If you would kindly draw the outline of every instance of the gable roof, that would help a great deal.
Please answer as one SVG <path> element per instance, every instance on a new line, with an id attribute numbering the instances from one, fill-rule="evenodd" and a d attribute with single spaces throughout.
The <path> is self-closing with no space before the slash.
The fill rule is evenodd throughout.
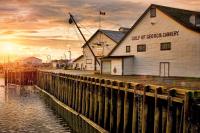
<path id="1" fill-rule="evenodd" d="M 192 30 L 200 33 L 200 27 L 198 27 L 194 25 L 190 22 L 190 17 L 193 15 L 200 15 L 200 12 L 192 11 L 181 9 L 180 9 L 169 7 L 158 5 L 152 5 L 150 6 L 154 6 L 161 11 L 170 17 L 184 26 Z"/>
<path id="2" fill-rule="evenodd" d="M 131 32 L 140 22 L 144 17 L 150 10 L 152 8 L 156 8 L 158 9 L 165 14 L 171 18 L 176 21 L 180 24 L 189 29 L 196 32 L 200 33 L 200 27 L 198 27 L 194 25 L 191 23 L 190 22 L 190 17 L 193 15 L 200 15 L 200 12 L 194 11 L 192 11 L 181 9 L 169 7 L 153 4 L 151 4 L 146 10 L 134 24 L 126 34 L 111 51 L 108 55 L 109 56 L 111 55 L 123 40 L 125 40 L 125 39 Z"/>
<path id="3" fill-rule="evenodd" d="M 25 61 L 26 60 L 36 60 L 43 61 L 41 59 L 34 57 L 27 57 L 23 59 L 21 59 Z"/>
<path id="4" fill-rule="evenodd" d="M 80 55 L 80 56 L 76 58 L 73 62 L 75 62 L 84 57 L 84 55 Z"/>
<path id="5" fill-rule="evenodd" d="M 120 31 L 106 30 L 98 29 L 100 30 L 97 30 L 87 42 L 88 43 L 99 33 L 101 33 L 105 35 L 112 40 L 117 43 L 124 37 L 125 33 Z M 86 46 L 86 42 L 82 47 L 82 48 Z"/>

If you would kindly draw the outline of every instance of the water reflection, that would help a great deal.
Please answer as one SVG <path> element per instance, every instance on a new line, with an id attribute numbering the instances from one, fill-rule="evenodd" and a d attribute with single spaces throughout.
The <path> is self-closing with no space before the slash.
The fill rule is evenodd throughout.
<path id="1" fill-rule="evenodd" d="M 42 96 L 41 96 L 40 92 L 32 87 L 8 86 L 10 88 L 6 88 L 1 85 L 5 82 L 1 78 L 0 81 L 0 133 L 36 133 L 34 132 L 41 133 L 62 133 L 71 132 L 70 128 L 69 127 L 62 118 L 54 114 L 54 112 L 46 102 Z"/>
<path id="2" fill-rule="evenodd" d="M 99 131 L 91 126 L 91 125 L 86 122 L 78 115 L 66 110 L 65 108 L 57 104 L 57 103 L 47 96 L 43 96 L 42 98 L 44 98 L 44 99 L 50 108 L 52 108 L 53 111 L 54 109 L 54 113 L 60 116 L 68 123 L 69 123 L 70 126 L 73 130 L 73 132 L 80 133 L 99 133 Z M 43 95 L 45 95 L 44 93 Z"/>

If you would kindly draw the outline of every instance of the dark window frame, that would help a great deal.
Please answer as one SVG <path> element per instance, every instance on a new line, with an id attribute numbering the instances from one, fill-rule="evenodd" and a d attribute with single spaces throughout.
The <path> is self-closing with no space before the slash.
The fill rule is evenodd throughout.
<path id="1" fill-rule="evenodd" d="M 160 43 L 160 50 L 163 51 L 167 51 L 172 49 L 171 46 L 171 42 L 163 42 L 165 43 Z"/>
<path id="2" fill-rule="evenodd" d="M 150 17 L 152 18 L 156 17 L 156 8 L 154 7 L 153 6 L 150 10 Z"/>
<path id="3" fill-rule="evenodd" d="M 140 44 L 138 45 L 137 46 L 137 52 L 146 52 L 146 44 Z"/>
<path id="4" fill-rule="evenodd" d="M 130 53 L 131 51 L 131 46 L 129 45 L 127 46 L 126 47 L 126 53 Z"/>
<path id="5" fill-rule="evenodd" d="M 92 59 L 86 59 L 86 64 L 92 64 Z M 88 63 L 88 61 L 89 61 L 89 62 Z"/>

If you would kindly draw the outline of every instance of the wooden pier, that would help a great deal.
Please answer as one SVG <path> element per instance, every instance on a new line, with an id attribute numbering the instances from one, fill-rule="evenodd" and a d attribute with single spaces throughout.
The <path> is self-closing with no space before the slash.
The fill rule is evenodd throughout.
<path id="1" fill-rule="evenodd" d="M 192 90 L 173 88 L 166 88 L 162 86 L 147 85 L 131 82 L 128 83 L 119 81 L 102 79 L 86 76 L 81 76 L 65 74 L 59 74 L 41 71 L 37 71 L 36 77 L 33 81 L 37 86 L 54 96 L 60 101 L 77 112 L 77 113 L 86 117 L 109 132 L 114 133 L 199 133 L 200 129 L 200 90 Z"/>
<path id="2" fill-rule="evenodd" d="M 32 85 L 36 84 L 37 76 L 36 77 L 37 73 L 37 70 L 35 69 L 15 69 L 11 70 L 8 70 L 4 72 L 5 74 L 5 85 L 9 84 L 24 85 Z"/>
<path id="3" fill-rule="evenodd" d="M 144 85 L 136 83 L 126 83 L 118 81 L 107 80 L 84 76 L 79 76 L 63 74 L 58 74 L 39 71 L 37 75 L 37 85 L 41 88 L 53 95 L 58 99 L 81 114 L 85 116 L 99 125 L 108 131 L 112 133 L 159 133 L 197 133 L 200 129 L 199 123 L 200 121 L 200 114 L 196 113 L 195 112 L 200 111 L 199 109 L 200 91 L 194 90 L 188 90 L 173 88 L 169 89 L 159 86 Z M 197 110 L 193 110 L 195 105 Z M 194 112 L 197 115 L 194 117 Z M 196 105 L 192 104 L 196 102 Z"/>

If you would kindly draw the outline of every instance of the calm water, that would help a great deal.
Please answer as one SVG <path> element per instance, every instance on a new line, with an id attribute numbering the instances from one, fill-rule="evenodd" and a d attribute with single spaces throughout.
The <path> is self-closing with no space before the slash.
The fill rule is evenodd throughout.
<path id="1" fill-rule="evenodd" d="M 0 129 L 0 133 L 71 133 L 71 131 L 69 127 L 62 118 L 55 114 L 56 113 L 52 109 L 48 103 L 48 101 L 45 97 L 39 93 L 42 93 L 32 87 L 21 87 L 11 86 L 8 88 L 6 88 L 2 86 L 4 83 L 3 79 L 0 79 Z"/>

